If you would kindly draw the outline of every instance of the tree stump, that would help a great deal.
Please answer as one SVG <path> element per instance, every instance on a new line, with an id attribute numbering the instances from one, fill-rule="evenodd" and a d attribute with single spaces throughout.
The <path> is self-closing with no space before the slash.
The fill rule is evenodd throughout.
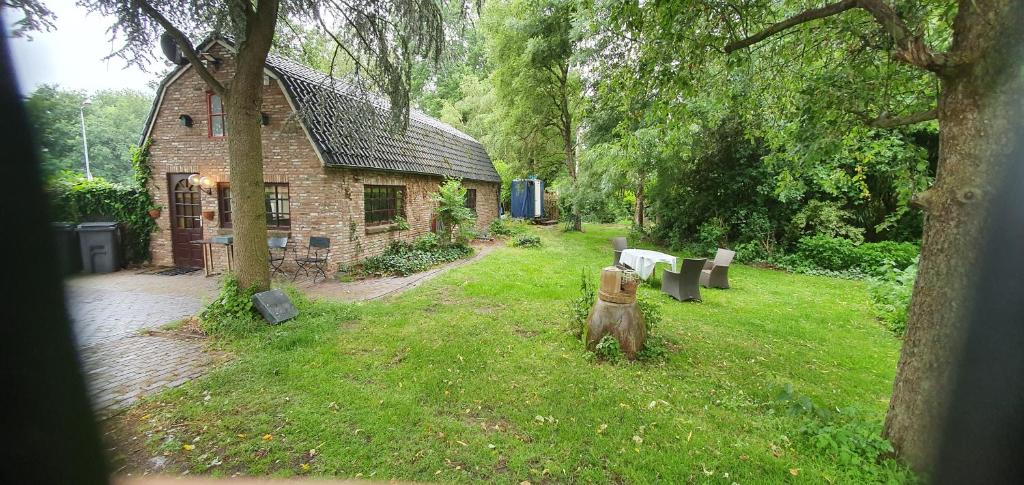
<path id="1" fill-rule="evenodd" d="M 636 302 L 636 280 L 623 281 L 623 271 L 615 267 L 603 268 L 597 300 L 588 317 L 587 348 L 593 352 L 597 344 L 605 335 L 611 335 L 619 342 L 620 348 L 627 358 L 631 360 L 636 359 L 636 353 L 642 349 L 646 339 L 646 329 L 643 317 Z"/>

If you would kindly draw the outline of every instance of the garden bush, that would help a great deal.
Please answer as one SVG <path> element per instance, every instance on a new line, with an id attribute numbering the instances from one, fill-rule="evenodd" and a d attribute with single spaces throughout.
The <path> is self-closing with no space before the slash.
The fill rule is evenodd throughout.
<path id="1" fill-rule="evenodd" d="M 458 179 L 449 178 L 439 187 L 437 192 L 431 195 L 431 199 L 437 203 L 434 212 L 438 221 L 440 235 L 443 246 L 451 243 L 454 235 L 455 243 L 462 245 L 466 243 L 474 236 L 472 232 L 476 219 L 476 214 L 465 205 L 466 201 L 467 190 Z"/>
<path id="2" fill-rule="evenodd" d="M 540 237 L 533 234 L 525 233 L 523 234 L 519 234 L 514 237 L 511 242 L 511 246 L 516 247 L 533 248 L 542 246 L 542 242 Z"/>
<path id="3" fill-rule="evenodd" d="M 428 236 L 422 236 L 413 243 L 397 240 L 391 242 L 385 252 L 377 256 L 366 258 L 362 263 L 362 272 L 373 276 L 396 275 L 403 276 L 423 271 L 437 265 L 457 260 L 471 255 L 474 251 L 469 246 L 464 244 L 434 245 Z"/>
<path id="4" fill-rule="evenodd" d="M 151 233 L 156 229 L 156 222 L 146 213 L 152 206 L 152 200 L 148 191 L 144 188 L 110 183 L 100 178 L 89 181 L 79 175 L 63 177 L 50 181 L 49 189 L 53 221 L 78 223 L 93 221 L 116 221 L 122 226 L 122 254 L 124 261 L 131 263 L 141 263 L 149 260 L 149 245 Z"/>
<path id="5" fill-rule="evenodd" d="M 496 218 L 490 223 L 488 232 L 492 236 L 511 236 L 525 232 L 527 229 L 524 223 L 518 222 L 503 218 Z"/>
<path id="6" fill-rule="evenodd" d="M 255 287 L 243 290 L 233 274 L 228 273 L 223 277 L 221 289 L 217 297 L 203 308 L 199 316 L 203 331 L 209 335 L 232 334 L 242 332 L 247 328 L 251 328 L 255 321 L 251 298 L 256 292 Z"/>
<path id="7" fill-rule="evenodd" d="M 902 269 L 894 268 L 873 279 L 869 285 L 869 292 L 876 311 L 883 322 L 894 334 L 901 337 L 905 334 L 907 317 L 912 291 L 917 274 L 917 265 L 915 264 Z"/>
<path id="8" fill-rule="evenodd" d="M 849 239 L 825 236 L 814 236 L 800 239 L 797 245 L 797 249 L 790 261 L 795 266 L 808 265 L 825 270 L 839 272 L 852 270 L 867 274 L 876 275 L 888 270 L 891 266 L 905 267 L 916 262 L 919 249 L 915 243 L 886 241 L 882 242 L 856 244 Z"/>

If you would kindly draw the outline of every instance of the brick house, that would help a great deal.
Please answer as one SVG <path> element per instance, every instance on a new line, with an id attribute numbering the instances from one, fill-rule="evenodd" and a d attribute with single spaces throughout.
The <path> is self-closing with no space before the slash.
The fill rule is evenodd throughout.
<path id="1" fill-rule="evenodd" d="M 330 268 L 381 253 L 393 238 L 410 240 L 431 230 L 434 203 L 430 198 L 445 177 L 460 178 L 468 189 L 467 204 L 477 211 L 477 229 L 483 229 L 498 215 L 499 177 L 482 145 L 471 137 L 416 110 L 411 110 L 408 130 L 402 135 L 386 130 L 387 105 L 310 68 L 275 55 L 269 55 L 264 79 L 263 130 L 264 174 L 269 235 L 289 236 L 289 246 L 304 252 L 309 236 L 325 236 L 331 239 Z M 156 203 L 164 207 L 150 245 L 154 265 L 202 266 L 202 249 L 192 241 L 231 233 L 230 181 L 228 175 L 228 130 L 220 97 L 212 93 L 188 64 L 171 71 L 159 87 L 142 139 L 151 139 L 149 162 L 154 173 L 149 188 Z M 234 50 L 229 42 L 217 39 L 199 45 L 214 75 L 220 79 L 229 79 L 234 69 Z M 398 233 L 391 221 L 401 214 L 412 228 Z M 214 251 L 214 264 L 223 265 L 224 251 Z"/>

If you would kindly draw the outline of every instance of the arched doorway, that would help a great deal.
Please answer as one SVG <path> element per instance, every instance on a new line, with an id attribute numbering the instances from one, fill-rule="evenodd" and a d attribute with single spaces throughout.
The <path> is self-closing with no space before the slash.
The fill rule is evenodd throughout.
<path id="1" fill-rule="evenodd" d="M 203 238 L 203 234 L 201 214 L 201 193 L 198 188 L 188 183 L 188 178 L 191 174 L 174 173 L 168 175 L 171 227 L 172 253 L 174 265 L 186 267 L 203 267 L 203 258 L 202 245 L 192 243 Z"/>

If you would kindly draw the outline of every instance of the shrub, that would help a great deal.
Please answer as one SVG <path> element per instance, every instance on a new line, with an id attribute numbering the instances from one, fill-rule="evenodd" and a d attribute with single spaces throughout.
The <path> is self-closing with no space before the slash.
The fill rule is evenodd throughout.
<path id="1" fill-rule="evenodd" d="M 607 361 L 613 363 L 619 362 L 623 359 L 624 355 L 621 350 L 618 340 L 610 334 L 602 337 L 595 347 L 595 354 L 599 360 Z"/>
<path id="2" fill-rule="evenodd" d="M 894 268 L 873 279 L 869 285 L 869 292 L 876 311 L 883 322 L 894 334 L 901 337 L 905 334 L 907 317 L 912 291 L 917 274 L 917 265 L 915 264 L 902 269 Z"/>
<path id="3" fill-rule="evenodd" d="M 841 208 L 837 202 L 827 201 L 811 200 L 794 216 L 788 229 L 792 239 L 809 234 L 831 237 L 841 237 L 859 243 L 863 241 L 863 229 L 855 226 L 848 222 L 853 219 L 852 214 Z"/>
<path id="4" fill-rule="evenodd" d="M 451 243 L 454 229 L 459 228 L 456 240 L 457 244 L 465 244 L 472 236 L 468 231 L 472 231 L 476 218 L 475 213 L 466 206 L 466 198 L 467 190 L 458 179 L 448 178 L 430 198 L 438 204 L 434 211 L 437 217 L 440 227 L 442 243 L 446 245 Z"/>
<path id="5" fill-rule="evenodd" d="M 500 218 L 496 218 L 489 224 L 489 233 L 493 236 L 510 236 L 515 233 L 514 228 L 505 220 Z"/>
<path id="6" fill-rule="evenodd" d="M 512 239 L 511 244 L 514 247 L 534 248 L 543 245 L 540 237 L 533 234 L 525 233 L 523 234 L 518 234 Z"/>
<path id="7" fill-rule="evenodd" d="M 868 274 L 879 274 L 888 270 L 891 266 L 904 267 L 915 262 L 919 249 L 914 243 L 885 241 L 884 242 L 856 244 L 848 239 L 823 236 L 804 237 L 798 242 L 793 261 L 796 266 L 804 264 L 831 271 L 848 271 L 852 270 Z"/>
<path id="8" fill-rule="evenodd" d="M 415 239 L 412 244 L 412 249 L 419 251 L 434 251 L 440 247 L 440 239 L 435 233 L 429 232 Z"/>
<path id="9" fill-rule="evenodd" d="M 581 270 L 580 294 L 569 303 L 569 310 L 572 318 L 571 327 L 572 333 L 578 338 L 586 340 L 587 319 L 595 301 L 596 292 L 593 285 L 587 277 L 586 270 Z"/>
<path id="10" fill-rule="evenodd" d="M 256 292 L 255 287 L 243 290 L 239 285 L 237 278 L 232 274 L 228 273 L 223 277 L 221 289 L 217 297 L 205 306 L 199 315 L 204 333 L 211 335 L 229 333 L 242 327 L 250 326 L 255 322 L 251 298 Z"/>
<path id="11" fill-rule="evenodd" d="M 638 297 L 637 301 L 640 312 L 643 316 L 648 334 L 651 334 L 654 329 L 660 326 L 662 320 L 661 307 L 652 300 L 642 297 Z"/>
<path id="12" fill-rule="evenodd" d="M 121 224 L 122 232 L 122 254 L 125 261 L 132 263 L 140 263 L 149 259 L 149 245 L 151 234 L 157 227 L 155 221 L 149 217 L 147 211 L 151 208 L 153 203 L 149 193 L 144 187 L 136 187 L 110 183 L 100 178 L 89 181 L 79 175 L 61 177 L 50 182 L 49 191 L 53 217 L 55 221 L 79 223 L 88 221 L 113 220 Z"/>
<path id="13" fill-rule="evenodd" d="M 438 245 L 430 249 L 425 249 L 431 242 L 425 237 L 421 237 L 414 243 L 397 240 L 391 242 L 385 252 L 377 256 L 366 258 L 362 263 L 362 272 L 373 276 L 396 275 L 403 276 L 423 271 L 433 266 L 461 259 L 473 253 L 473 249 L 466 245 L 454 244 L 444 246 Z"/>
<path id="14" fill-rule="evenodd" d="M 699 246 L 700 253 L 705 254 L 714 254 L 717 249 L 725 245 L 728 232 L 728 228 L 722 219 L 715 217 L 701 224 L 698 228 L 696 241 Z"/>

